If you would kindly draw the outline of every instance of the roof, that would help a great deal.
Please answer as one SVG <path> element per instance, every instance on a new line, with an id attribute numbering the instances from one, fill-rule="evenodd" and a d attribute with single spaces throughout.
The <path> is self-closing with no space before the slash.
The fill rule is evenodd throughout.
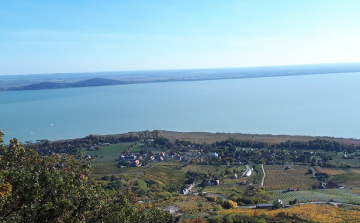
<path id="1" fill-rule="evenodd" d="M 273 204 L 271 203 L 268 203 L 264 204 L 256 204 L 256 207 L 273 207 Z"/>

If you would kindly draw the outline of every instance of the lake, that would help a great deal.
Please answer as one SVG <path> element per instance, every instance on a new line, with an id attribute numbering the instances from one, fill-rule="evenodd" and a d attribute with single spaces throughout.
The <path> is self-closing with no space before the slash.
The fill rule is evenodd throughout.
<path id="1" fill-rule="evenodd" d="M 264 134 L 277 134 L 344 137 L 349 138 L 360 138 L 360 73 L 340 73 L 330 74 L 235 79 L 202 81 L 153 83 L 81 88 L 27 91 L 0 92 L 0 128 L 5 134 L 5 140 L 15 137 L 23 142 L 32 140 L 43 139 L 53 140 L 82 137 L 92 134 L 110 134 L 157 129 L 161 130 L 182 131 L 222 132 Z"/>

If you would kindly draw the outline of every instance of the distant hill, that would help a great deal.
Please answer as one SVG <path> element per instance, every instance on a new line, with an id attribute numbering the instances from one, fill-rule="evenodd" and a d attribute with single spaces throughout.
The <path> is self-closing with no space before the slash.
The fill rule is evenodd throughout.
<path id="1" fill-rule="evenodd" d="M 74 83 L 58 82 L 42 82 L 40 83 L 23 86 L 10 89 L 11 90 L 36 90 L 55 89 L 65 88 L 86 87 L 97 86 L 116 85 L 125 84 L 125 82 L 123 81 L 114 80 L 102 78 L 94 78 L 86 80 L 75 82 Z"/>
<path id="2" fill-rule="evenodd" d="M 40 74 L 18 75 L 14 75 L 0 76 L 0 91 L 33 90 L 52 89 L 65 88 L 80 87 L 103 86 L 108 85 L 131 84 L 159 82 L 184 81 L 214 80 L 221 79 L 253 78 L 283 76 L 307 75 L 337 73 L 343 73 L 360 72 L 360 63 L 342 63 L 338 64 L 321 64 L 299 65 L 274 66 L 254 67 L 226 68 L 200 69 L 170 70 L 131 71 L 107 72 L 79 73 Z"/>
<path id="3" fill-rule="evenodd" d="M 66 87 L 66 83 L 62 83 L 48 82 L 40 82 L 42 83 L 33 84 L 17 88 L 19 89 L 18 90 L 37 90 L 48 89 L 52 89 L 65 88 Z M 18 89 L 14 89 L 16 90 Z"/>
<path id="4" fill-rule="evenodd" d="M 115 80 L 102 78 L 91 78 L 93 79 L 83 80 L 85 81 L 80 81 L 70 84 L 71 87 L 81 87 L 98 86 L 115 85 L 125 84 L 127 82 Z"/>

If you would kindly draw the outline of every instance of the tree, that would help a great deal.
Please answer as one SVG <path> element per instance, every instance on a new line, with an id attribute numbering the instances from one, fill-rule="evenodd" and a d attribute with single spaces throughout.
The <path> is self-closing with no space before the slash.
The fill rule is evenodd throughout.
<path id="1" fill-rule="evenodd" d="M 134 204 L 129 200 L 130 194 L 112 190 L 107 192 L 98 185 L 93 185 L 88 182 L 88 179 L 91 174 L 91 168 L 89 160 L 84 159 L 76 160 L 71 156 L 61 156 L 57 153 L 50 156 L 42 156 L 32 150 L 24 148 L 17 139 L 12 139 L 9 146 L 4 146 L 2 138 L 4 134 L 0 131 L 0 221 L 3 222 L 172 222 L 173 218 L 169 212 L 165 212 L 158 209 L 146 210 Z"/>
<path id="2" fill-rule="evenodd" d="M 273 209 L 277 209 L 281 207 L 281 203 L 278 201 L 274 201 L 273 204 Z"/>

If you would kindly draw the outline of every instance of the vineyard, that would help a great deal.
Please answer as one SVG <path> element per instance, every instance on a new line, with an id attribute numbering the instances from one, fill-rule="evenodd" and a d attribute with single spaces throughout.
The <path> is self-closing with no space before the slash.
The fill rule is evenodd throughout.
<path id="1" fill-rule="evenodd" d="M 293 200 L 296 199 L 301 203 L 318 201 L 331 201 L 343 203 L 360 204 L 360 195 L 349 189 L 319 189 L 317 190 L 301 191 L 289 192 L 285 192 L 281 190 L 274 191 L 274 199 L 279 199 L 283 201 L 284 203 L 288 204 L 288 202 Z"/>
<path id="2" fill-rule="evenodd" d="M 317 173 L 325 173 L 330 175 L 331 176 L 343 174 L 345 174 L 350 173 L 347 170 L 343 169 L 328 168 L 320 167 L 317 166 L 313 168 L 315 169 Z"/>
<path id="3" fill-rule="evenodd" d="M 265 172 L 266 174 L 265 178 L 264 185 L 268 189 L 282 189 L 293 188 L 291 187 L 297 188 L 308 189 L 312 187 L 312 185 L 317 185 L 318 181 L 312 178 L 312 174 L 306 174 L 308 171 L 308 167 L 304 166 L 290 166 L 290 169 L 285 169 L 285 166 L 277 165 L 264 165 Z"/>
<path id="4" fill-rule="evenodd" d="M 333 222 L 360 222 L 360 212 L 356 210 L 347 210 L 339 208 L 334 206 L 324 204 L 318 205 L 320 204 L 304 204 L 295 206 L 285 209 L 268 210 L 260 209 L 240 209 L 242 208 L 224 210 L 219 213 L 224 216 L 231 214 L 244 214 L 252 216 L 256 215 L 260 215 L 275 216 L 281 212 L 285 214 L 293 215 L 297 215 L 299 217 L 303 219 L 307 219 L 318 222 L 322 222 L 326 223 Z"/>
<path id="5" fill-rule="evenodd" d="M 222 185 L 220 181 L 220 185 L 212 186 L 206 186 L 203 190 L 203 192 L 211 193 L 224 194 L 228 194 L 233 192 L 236 191 L 236 192 L 245 191 L 246 187 L 246 185 L 241 185 L 238 183 L 230 183 L 228 182 Z"/>
<path id="6" fill-rule="evenodd" d="M 345 169 L 333 168 L 315 167 L 314 167 L 317 172 L 320 173 L 326 173 L 332 176 L 336 175 L 349 174 L 360 174 L 360 169 L 358 168 L 351 168 Z"/>
<path id="7" fill-rule="evenodd" d="M 245 166 L 237 166 L 229 168 L 228 168 L 225 166 L 220 166 L 202 165 L 187 165 L 187 166 L 182 168 L 181 171 L 185 172 L 189 171 L 201 173 L 205 173 L 205 174 L 209 173 L 216 174 L 223 172 L 224 173 L 226 169 L 230 171 L 231 172 L 235 171 L 234 170 L 238 172 L 245 171 Z"/>
<path id="8" fill-rule="evenodd" d="M 144 171 L 144 176 L 143 176 L 146 181 L 151 181 L 156 182 L 158 185 L 162 186 L 170 184 L 175 184 L 180 185 L 181 183 L 182 185 L 185 180 L 185 174 L 180 171 L 164 166 L 154 166 Z"/>

